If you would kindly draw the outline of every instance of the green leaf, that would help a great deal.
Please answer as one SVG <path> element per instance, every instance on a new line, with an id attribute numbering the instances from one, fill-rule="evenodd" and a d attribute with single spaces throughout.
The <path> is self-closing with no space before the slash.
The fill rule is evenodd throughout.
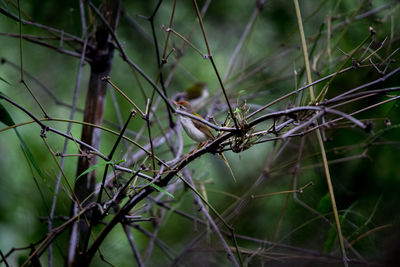
<path id="1" fill-rule="evenodd" d="M 183 201 L 181 201 L 184 196 L 187 192 L 188 191 L 184 190 L 175 198 L 175 201 L 170 203 L 170 208 L 171 209 L 167 210 L 166 216 L 164 217 L 163 224 L 165 225 L 168 223 L 169 219 L 180 206 L 182 206 Z"/>
<path id="2" fill-rule="evenodd" d="M 79 175 L 76 179 L 77 180 L 82 176 L 100 167 L 102 167 L 108 164 L 113 164 L 113 162 L 111 161 L 104 161 L 106 162 L 102 162 L 94 165 L 90 167 Z"/>
<path id="3" fill-rule="evenodd" d="M 317 211 L 318 211 L 323 214 L 330 212 L 332 209 L 332 205 L 330 195 L 328 191 L 322 198 L 321 198 L 317 206 Z"/>
<path id="4" fill-rule="evenodd" d="M 21 147 L 26 154 L 27 157 L 30 162 L 39 175 L 46 184 L 46 178 L 40 167 L 26 143 L 15 127 L 14 129 L 16 134 L 21 144 Z M 15 125 L 15 123 L 10 115 L 4 106 L 0 103 L 0 121 L 4 123 L 5 125 L 10 126 Z"/>
<path id="5" fill-rule="evenodd" d="M 0 81 L 4 81 L 2 82 L 9 84 L 7 85 L 11 85 L 11 83 L 10 83 L 6 80 L 4 78 L 0 77 Z"/>
<path id="6" fill-rule="evenodd" d="M 21 146 L 24 152 L 26 153 L 27 157 L 39 175 L 42 179 L 45 184 L 46 184 L 46 180 L 47 180 L 39 165 L 35 159 L 35 158 L 24 140 L 17 130 L 18 129 L 14 129 L 19 140 L 21 144 Z"/>
<path id="7" fill-rule="evenodd" d="M 113 165 L 113 166 L 126 161 L 125 159 L 122 159 L 114 163 L 113 161 L 107 161 L 96 164 L 90 167 L 79 175 L 76 179 L 77 180 L 82 176 L 100 167 L 102 167 L 108 165 L 108 164 Z"/>
<path id="8" fill-rule="evenodd" d="M 323 249 L 324 253 L 330 253 L 335 242 L 337 237 L 337 232 L 336 225 L 333 225 L 329 230 L 327 236 L 327 237 L 324 243 L 324 247 Z M 339 215 L 339 219 L 342 223 L 345 219 L 345 217 L 341 215 Z"/>
<path id="9" fill-rule="evenodd" d="M 164 193 L 173 198 L 175 197 L 164 189 L 152 183 L 149 184 L 149 185 L 156 189 L 158 191 Z"/>
<path id="10" fill-rule="evenodd" d="M 113 164 L 113 165 L 117 165 L 126 161 L 126 159 L 122 159 L 118 161 Z"/>
<path id="11" fill-rule="evenodd" d="M 5 125 L 10 126 L 14 125 L 15 124 L 10 115 L 4 106 L 0 103 L 0 121 L 4 123 Z"/>
<path id="12" fill-rule="evenodd" d="M 332 226 L 328 232 L 328 234 L 326 239 L 324 243 L 324 246 L 323 251 L 328 254 L 331 250 L 334 243 L 337 235 L 336 232 L 335 226 Z"/>

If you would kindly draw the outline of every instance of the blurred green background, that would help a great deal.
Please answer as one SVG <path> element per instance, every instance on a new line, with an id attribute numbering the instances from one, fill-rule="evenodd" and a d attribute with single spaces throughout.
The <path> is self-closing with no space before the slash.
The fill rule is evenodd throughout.
<path id="1" fill-rule="evenodd" d="M 399 242 L 399 199 L 400 177 L 398 169 L 399 154 L 400 121 L 398 100 L 356 115 L 358 119 L 368 119 L 375 128 L 369 133 L 350 127 L 326 130 L 326 149 L 338 207 L 341 217 L 344 236 L 354 243 L 354 248 L 368 262 L 397 263 Z M 304 64 L 293 1 L 266 1 L 266 2 L 243 45 L 236 64 L 226 84 L 233 102 L 263 105 L 305 84 Z M 57 167 L 40 137 L 40 126 L 29 124 L 17 128 L 44 172 L 46 180 L 42 179 L 33 169 L 20 146 L 20 142 L 13 130 L 0 131 L 0 248 L 4 255 L 12 248 L 23 247 L 38 241 L 47 233 L 46 223 L 38 219 L 48 216 L 58 171 Z M 312 73 L 315 80 L 335 72 L 345 60 L 344 55 L 357 47 L 369 34 L 368 26 L 375 28 L 376 34 L 355 56 L 356 60 L 362 58 L 364 49 L 370 44 L 370 54 L 385 40 L 384 46 L 372 60 L 384 59 L 399 48 L 399 2 L 383 1 L 301 1 L 300 5 L 311 58 L 319 72 Z M 207 154 L 188 166 L 198 186 L 204 183 L 209 201 L 221 213 L 250 188 L 262 173 L 271 152 L 275 152 L 268 177 L 257 186 L 254 195 L 291 190 L 292 173 L 299 149 L 300 138 L 295 138 L 280 152 L 281 142 L 269 142 L 258 144 L 239 154 L 225 152 L 239 181 L 235 184 L 223 163 L 215 155 Z M 232 222 L 236 233 L 271 241 L 277 241 L 297 247 L 339 255 L 339 246 L 334 229 L 290 197 L 285 208 L 286 193 L 249 201 Z M 211 1 L 204 18 L 207 36 L 218 70 L 224 74 L 240 37 L 255 8 L 256 1 Z M 23 40 L 23 64 L 25 71 L 41 82 L 63 103 L 70 105 L 76 81 L 79 60 L 42 46 Z M 121 17 L 117 35 L 129 57 L 156 81 L 158 72 L 150 23 L 139 16 L 150 16 L 158 1 L 123 1 L 124 13 Z M 3 14 L 0 17 L 0 58 L 7 60 L 0 65 L 0 77 L 7 82 L 0 81 L 0 91 L 40 117 L 40 109 L 21 83 L 19 70 L 7 62 L 19 65 L 20 55 L 19 39 L 6 34 L 18 34 L 20 25 Z M 316 137 L 312 134 L 306 136 L 300 172 L 297 178 L 298 187 L 313 182 L 298 198 L 333 221 L 327 187 Z M 33 1 L 20 1 L 23 17 L 82 37 L 78 1 Z M 207 82 L 212 100 L 220 93 L 218 80 L 209 62 L 188 47 L 167 87 L 168 96 L 172 96 L 199 81 Z M 194 231 L 192 222 L 168 210 L 158 235 L 175 253 L 179 253 L 199 232 Z M 141 78 L 137 79 L 130 67 L 120 58 L 116 50 L 110 76 L 112 81 L 143 109 L 146 103 L 138 84 L 142 85 L 147 96 L 151 95 L 151 86 Z M 205 54 L 206 49 L 191 1 L 178 0 L 173 26 L 176 31 L 187 37 Z M 133 256 L 122 228 L 117 226 L 101 247 L 102 253 L 114 266 L 132 266 Z M 337 77 L 332 84 L 327 99 L 348 90 L 379 78 L 379 74 L 371 66 L 351 71 Z M 249 259 L 249 265 L 259 265 L 264 259 L 273 265 L 290 264 L 309 265 L 313 258 L 299 261 L 289 253 L 286 263 L 277 261 L 282 255 L 268 254 L 267 246 L 239 239 L 239 244 L 260 256 Z M 26 81 L 53 118 L 68 118 L 70 109 L 57 103 L 29 76 L 25 75 Z M 163 1 L 154 21 L 160 48 L 164 46 L 166 34 L 161 25 L 168 27 L 173 1 Z M 192 193 L 181 188 L 171 206 L 191 214 L 196 213 Z M 188 253 L 184 259 L 186 264 L 196 266 L 202 263 L 196 257 L 208 255 L 206 248 L 215 246 L 219 239 L 212 234 L 210 244 L 205 239 L 199 246 L 205 250 Z M 54 243 L 54 266 L 60 266 L 64 262 L 68 236 L 67 230 Z M 83 110 L 91 66 L 87 62 L 83 69 L 77 106 Z M 106 127 L 115 129 L 118 119 L 110 94 L 108 94 L 104 117 Z M 349 113 L 388 98 L 375 96 L 345 106 L 340 110 Z M 182 40 L 172 35 L 169 45 L 177 48 L 162 71 L 168 76 L 183 44 Z M 70 202 L 64 191 L 60 191 L 55 214 L 69 216 Z M 28 116 L 6 102 L 1 101 L 16 123 L 31 121 Z M 170 260 L 156 247 L 148 266 L 166 266 Z M 75 180 L 77 159 L 72 157 L 66 159 L 64 171 L 71 183 Z M 203 263 L 210 265 L 229 264 L 224 253 L 210 253 Z M 47 139 L 55 152 L 62 152 L 64 139 L 49 132 Z M 115 141 L 115 136 L 103 132 L 100 150 L 108 153 Z M 117 93 L 117 99 L 123 120 L 129 116 L 130 104 Z M 148 238 L 138 231 L 132 231 L 141 253 L 145 250 Z M 400 79 L 397 74 L 371 89 L 398 86 Z M 327 56 L 327 23 L 330 17 L 334 29 L 330 41 L 331 57 Z M 25 24 L 22 33 L 48 36 L 47 32 Z M 8 262 L 16 264 L 27 257 L 27 250 L 13 253 Z M 283 109 L 299 101 L 294 97 L 272 106 L 273 110 Z M 13 1 L 1 1 L 1 8 L 17 14 Z M 139 131 L 144 121 L 134 118 L 128 130 Z M 164 144 L 155 151 L 167 160 L 172 158 Z M 157 111 L 163 127 L 168 128 L 164 107 Z M 47 124 L 65 132 L 68 124 L 52 121 Z M 71 132 L 74 137 L 81 137 L 81 125 L 73 124 Z M 387 73 L 398 67 L 398 52 L 391 57 L 396 61 L 389 66 Z M 161 212 L 161 208 L 153 206 L 148 216 L 155 216 Z M 106 263 L 96 256 L 91 266 L 102 266 Z M 362 19 L 355 17 L 377 8 L 381 9 Z M 154 226 L 149 222 L 143 222 L 139 225 L 150 231 Z M 70 143 L 67 153 L 77 154 L 75 145 Z M 222 110 L 215 118 L 221 123 L 226 115 Z M 187 153 L 192 142 L 184 135 Z M 74 120 L 82 121 L 82 112 L 76 112 Z M 116 154 L 122 156 L 126 149 L 121 145 Z M 267 121 L 259 129 L 267 129 L 272 123 Z M 325 83 L 320 83 L 314 89 L 321 90 Z M 154 135 L 160 134 L 158 127 L 154 126 Z M 41 259 L 43 265 L 47 263 L 45 254 Z M 69 49 L 67 40 L 61 46 Z M 54 41 L 52 45 L 60 46 L 60 41 Z M 350 258 L 357 257 L 349 249 Z M 198 1 L 201 8 L 207 1 Z M 100 226 L 94 229 L 96 234 L 101 230 Z M 102 1 L 93 1 L 97 6 Z M 143 145 L 147 140 L 138 140 Z M 276 233 L 280 221 L 280 230 Z"/>

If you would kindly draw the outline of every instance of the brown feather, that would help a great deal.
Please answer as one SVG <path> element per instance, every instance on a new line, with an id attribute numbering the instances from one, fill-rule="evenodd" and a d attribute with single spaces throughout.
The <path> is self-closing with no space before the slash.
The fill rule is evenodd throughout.
<path id="1" fill-rule="evenodd" d="M 215 137 L 212 132 L 210 128 L 206 125 L 196 120 L 191 119 L 195 127 L 201 131 L 207 136 L 209 140 L 214 140 L 215 138 Z"/>
<path id="2" fill-rule="evenodd" d="M 205 134 L 209 140 L 214 140 L 215 138 L 210 128 L 206 125 L 205 124 L 193 119 L 192 120 L 194 126 Z M 178 107 L 181 106 L 185 109 L 184 111 L 188 113 L 192 114 L 199 117 L 199 118 L 203 118 L 201 116 L 196 113 L 194 113 L 189 102 L 188 102 L 184 100 L 176 102 L 175 103 Z"/>

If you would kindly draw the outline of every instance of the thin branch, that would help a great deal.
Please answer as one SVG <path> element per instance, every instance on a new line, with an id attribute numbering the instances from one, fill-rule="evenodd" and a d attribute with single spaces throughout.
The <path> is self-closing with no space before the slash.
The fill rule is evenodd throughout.
<path id="1" fill-rule="evenodd" d="M 239 126 L 236 117 L 233 112 L 233 110 L 226 92 L 224 85 L 224 83 L 220 75 L 213 58 L 211 52 L 207 39 L 204 26 L 203 23 L 201 14 L 197 4 L 197 0 L 193 0 L 193 2 L 199 23 L 202 31 L 203 37 L 204 40 L 207 48 L 208 55 L 207 55 L 211 63 L 216 74 L 221 87 L 221 89 L 224 95 L 226 103 L 227 103 L 231 117 L 235 125 L 235 129 L 239 129 Z"/>
<path id="2" fill-rule="evenodd" d="M 79 64 L 77 77 L 74 90 L 73 96 L 73 100 L 70 115 L 68 119 L 73 120 L 76 108 L 80 86 L 82 71 L 86 51 L 86 47 L 88 40 L 86 39 L 83 47 L 82 54 Z M 58 174 L 56 183 L 54 191 L 52 203 L 48 221 L 48 232 L 51 232 L 52 228 L 52 222 L 54 218 L 54 214 L 56 206 L 57 201 L 57 197 L 61 181 L 62 173 L 64 167 L 65 159 L 63 156 L 60 163 L 60 170 Z M 53 261 L 52 260 L 52 244 L 50 244 L 49 249 L 49 266 L 52 266 Z M 65 154 L 67 150 L 68 144 L 68 139 L 65 139 L 64 143 L 63 152 L 61 153 Z M 66 135 L 70 135 L 72 124 L 72 122 L 69 122 L 67 128 Z"/>
<path id="3" fill-rule="evenodd" d="M 362 89 L 373 85 L 378 83 L 383 82 L 395 74 L 400 71 L 400 67 L 397 68 L 386 75 L 378 79 L 368 83 L 362 85 L 350 90 L 345 92 L 330 99 L 329 101 L 334 101 L 343 97 L 349 94 L 351 94 Z"/>
<path id="4" fill-rule="evenodd" d="M 311 72 L 311 68 L 309 62 L 309 57 L 308 53 L 306 40 L 304 32 L 300 9 L 299 5 L 298 0 L 293 0 L 295 7 L 296 15 L 298 24 L 302 47 L 305 65 L 307 77 L 307 80 L 309 84 L 312 82 Z M 314 95 L 314 91 L 312 86 L 309 87 L 309 92 L 311 100 L 314 100 L 315 96 Z"/>
<path id="5" fill-rule="evenodd" d="M 273 112 L 269 113 L 258 118 L 252 121 L 247 126 L 252 127 L 258 124 L 263 121 L 273 118 L 290 115 L 301 111 L 313 110 L 316 111 L 325 111 L 325 112 L 334 114 L 342 116 L 351 121 L 361 128 L 366 129 L 366 125 L 361 122 L 350 115 L 344 113 L 337 110 L 332 109 L 328 108 L 324 108 L 323 106 L 300 106 L 302 107 L 297 107 L 281 111 Z"/>
<path id="6" fill-rule="evenodd" d="M 58 227 L 53 229 L 52 232 L 48 233 L 46 237 L 39 245 L 33 253 L 31 253 L 27 260 L 23 263 L 22 267 L 26 266 L 31 260 L 31 259 L 37 255 L 40 256 L 45 250 L 52 242 L 52 241 L 64 231 L 73 223 L 79 218 L 87 212 L 93 209 L 97 205 L 94 203 L 90 204 L 84 208 L 76 215 L 63 224 Z"/>
<path id="7" fill-rule="evenodd" d="M 168 99 L 164 94 L 162 91 L 150 77 L 139 67 L 129 58 L 124 50 L 117 37 L 115 33 L 112 29 L 111 27 L 100 12 L 93 4 L 90 0 L 88 3 L 93 10 L 94 10 L 96 14 L 106 26 L 113 39 L 117 45 L 119 51 L 120 51 L 122 59 L 125 61 L 139 73 L 157 92 L 157 93 L 162 97 L 166 104 L 172 111 L 176 111 L 175 110 L 173 106 Z"/>
<path id="8" fill-rule="evenodd" d="M 348 260 L 342 234 L 340 222 L 336 205 L 336 202 L 332 184 L 327 158 L 323 141 L 319 127 L 316 131 L 316 133 L 323 161 L 325 174 L 328 186 L 331 201 L 335 219 L 337 232 L 341 250 L 343 264 L 346 267 L 348 266 Z M 300 35 L 301 35 L 302 44 L 304 59 L 306 67 L 307 75 L 307 79 L 308 83 L 312 83 L 311 71 L 310 70 L 309 61 L 306 42 L 305 41 L 305 37 L 298 0 L 293 0 L 294 2 Z M 311 101 L 315 100 L 314 92 L 310 86 L 310 97 Z M 333 76 L 329 83 L 325 88 L 328 88 L 328 86 L 335 76 Z M 323 88 L 321 94 L 325 93 Z"/>
<path id="9" fill-rule="evenodd" d="M 252 14 L 237 44 L 229 62 L 228 65 L 227 69 L 224 76 L 223 81 L 226 82 L 232 70 L 236 60 L 237 56 L 238 56 L 241 49 L 247 36 L 255 22 L 259 14 L 263 7 L 263 5 L 259 6 L 260 5 L 257 5 Z"/>
<path id="10" fill-rule="evenodd" d="M 325 77 L 310 83 L 302 87 L 292 91 L 289 93 L 276 99 L 253 112 L 246 117 L 246 119 L 248 119 L 259 113 L 264 110 L 273 105 L 280 102 L 285 99 L 286 99 L 291 96 L 299 93 L 305 89 L 309 88 L 309 87 L 317 84 L 328 79 L 329 79 L 338 74 L 341 74 L 354 69 L 353 67 L 349 67 L 339 71 L 338 73 L 333 73 Z"/>
<path id="11" fill-rule="evenodd" d="M 129 124 L 131 118 L 135 116 L 136 112 L 132 110 L 129 115 L 127 120 L 116 141 L 113 146 L 108 156 L 106 157 L 110 160 L 112 159 L 115 152 L 119 144 L 126 129 Z M 102 193 L 104 189 L 106 176 L 108 170 L 109 164 L 107 164 L 105 168 L 103 177 L 100 189 L 97 200 L 98 205 L 99 204 L 101 203 Z"/>
<path id="12" fill-rule="evenodd" d="M 19 22 L 20 21 L 24 24 L 29 25 L 31 25 L 45 30 L 49 32 L 54 33 L 61 35 L 64 35 L 76 42 L 82 44 L 84 43 L 84 40 L 76 36 L 62 30 L 61 30 L 54 28 L 38 23 L 32 21 L 28 21 L 23 19 L 20 20 L 18 16 L 15 15 L 10 12 L 2 7 L 0 7 L 0 13 L 1 13 L 14 20 Z"/>
<path id="13" fill-rule="evenodd" d="M 0 99 L 4 99 L 5 100 L 16 107 L 21 110 L 34 120 L 42 129 L 44 132 L 48 131 L 53 132 L 64 137 L 74 141 L 87 148 L 92 151 L 90 153 L 94 153 L 102 158 L 106 160 L 108 160 L 109 159 L 98 150 L 91 146 L 85 143 L 66 134 L 58 130 L 53 128 L 46 125 L 40 120 L 30 112 L 26 109 L 9 98 L 5 96 L 6 95 L 0 93 Z"/>
<path id="14" fill-rule="evenodd" d="M 123 224 L 122 226 L 124 230 L 127 237 L 129 243 L 132 249 L 133 254 L 137 264 L 140 267 L 144 266 L 144 264 L 141 258 L 140 253 L 133 238 L 133 236 L 128 226 L 129 225 Z"/>

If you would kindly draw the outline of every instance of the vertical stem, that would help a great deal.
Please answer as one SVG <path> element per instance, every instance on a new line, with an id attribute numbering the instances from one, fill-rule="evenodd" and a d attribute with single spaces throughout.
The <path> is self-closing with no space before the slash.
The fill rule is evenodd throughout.
<path id="1" fill-rule="evenodd" d="M 77 79 L 76 80 L 71 111 L 69 119 L 73 120 L 76 109 L 76 105 L 80 86 L 82 71 L 86 51 L 87 41 L 87 37 L 85 39 L 82 51 L 82 55 L 79 63 Z M 54 215 L 57 202 L 58 192 L 59 191 L 62 174 L 62 170 L 64 167 L 65 157 L 61 157 L 60 170 L 58 174 L 54 191 L 51 209 L 49 216 L 48 227 L 49 234 L 52 230 L 52 222 L 54 218 Z M 49 262 L 49 267 L 53 266 L 52 263 L 52 243 L 49 246 L 49 254 L 48 252 L 49 257 L 48 264 Z M 69 140 L 66 138 L 64 143 L 63 152 L 61 153 L 65 154 L 67 150 Z M 69 135 L 71 131 L 72 123 L 68 123 L 68 124 L 66 133 Z"/>
<path id="2" fill-rule="evenodd" d="M 162 60 L 162 62 L 166 62 L 167 58 L 167 52 L 168 44 L 171 32 L 169 31 L 168 31 L 163 51 Z M 176 7 L 176 0 L 173 1 L 173 6 L 172 11 L 168 28 L 172 28 L 173 21 Z"/>
<path id="3" fill-rule="evenodd" d="M 342 234 L 339 217 L 336 204 L 334 192 L 331 180 L 328 162 L 320 130 L 318 129 L 316 132 L 318 140 L 318 141 L 321 151 L 323 162 L 324 171 L 326 176 L 327 183 L 331 199 L 332 207 L 334 213 L 335 221 L 337 228 L 338 237 L 340 245 L 343 261 L 344 266 L 348 266 L 347 257 Z"/>
<path id="4" fill-rule="evenodd" d="M 50 118 L 49 117 L 43 107 L 40 103 L 38 99 L 33 92 L 29 87 L 24 80 L 23 60 L 23 56 L 22 39 L 22 21 L 21 16 L 20 1 L 18 0 L 17 3 L 18 8 L 19 24 L 19 38 L 20 58 L 20 81 L 26 88 L 39 106 L 43 113 L 46 118 Z"/>
<path id="5" fill-rule="evenodd" d="M 23 81 L 24 79 L 23 63 L 22 42 L 22 22 L 21 17 L 20 2 L 21 1 L 17 0 L 18 11 L 19 21 L 19 37 L 20 55 L 20 80 Z"/>
<path id="6" fill-rule="evenodd" d="M 250 18 L 236 46 L 228 65 L 226 72 L 224 76 L 223 81 L 226 82 L 232 70 L 235 63 L 237 57 L 248 35 L 258 16 L 264 5 L 265 4 L 260 4 L 262 5 L 257 5 Z"/>
<path id="7" fill-rule="evenodd" d="M 101 17 L 109 24 L 107 26 L 104 21 L 100 21 L 93 36 L 89 39 L 95 48 L 88 57 L 92 58 L 91 71 L 86 99 L 84 115 L 84 121 L 97 125 L 101 125 L 102 123 L 106 97 L 107 81 L 101 78 L 108 76 L 111 70 L 114 51 L 114 45 L 110 42 L 111 38 L 111 30 L 116 31 L 120 14 L 121 1 L 105 0 L 102 5 L 101 10 Z M 87 214 L 88 221 L 82 220 L 75 223 L 70 235 L 68 266 L 78 266 L 84 254 L 86 245 L 89 239 L 90 233 L 90 227 L 86 222 L 91 221 L 92 211 Z M 93 192 L 95 188 L 96 174 L 96 170 L 81 177 L 76 181 L 74 190 L 79 202 L 88 199 L 85 203 L 87 205 L 93 201 Z M 100 144 L 101 130 L 85 125 L 82 129 L 82 135 L 81 140 L 97 149 Z M 80 157 L 78 163 L 77 174 L 82 173 L 97 162 L 97 158 Z M 73 217 L 78 210 L 75 203 L 71 211 Z M 110 24 L 111 29 L 107 27 Z M 77 223 L 79 227 L 75 227 Z"/>
<path id="8" fill-rule="evenodd" d="M 330 13 L 329 11 L 327 18 L 327 52 L 329 65 L 332 65 L 330 64 L 332 60 L 331 55 L 331 41 L 332 27 L 331 22 L 332 24 L 332 18 Z"/>
<path id="9" fill-rule="evenodd" d="M 124 230 L 130 245 L 134 255 L 135 261 L 136 259 L 137 266 L 141 267 L 145 266 L 140 255 L 140 253 L 137 247 L 132 234 L 127 224 L 122 224 L 122 226 Z"/>
<path id="10" fill-rule="evenodd" d="M 325 174 L 330 196 L 336 224 L 337 232 L 340 244 L 342 258 L 344 266 L 348 266 L 347 258 L 343 239 L 339 217 L 336 204 L 331 178 L 327 159 L 323 141 L 319 127 L 316 131 L 317 137 L 321 152 Z M 293 0 L 294 2 L 300 35 L 305 63 L 308 83 L 311 84 L 312 82 L 311 72 L 308 55 L 306 42 L 305 37 L 298 0 Z M 314 92 L 310 86 L 310 98 L 312 102 L 315 99 Z"/>
<path id="11" fill-rule="evenodd" d="M 159 0 L 156 7 L 153 12 L 149 19 L 151 26 L 153 39 L 155 48 L 157 65 L 158 65 L 160 84 L 161 84 L 161 88 L 165 96 L 168 97 L 166 89 L 164 83 L 164 78 L 162 70 L 163 63 L 162 65 L 162 59 L 160 59 L 160 55 L 158 42 L 157 35 L 155 29 L 154 22 L 154 18 L 158 11 L 161 4 L 163 0 Z M 171 107 L 167 105 L 167 111 L 169 122 L 170 129 L 174 127 L 174 123 L 172 117 L 172 113 L 173 111 Z"/>
<path id="12" fill-rule="evenodd" d="M 306 41 L 303 27 L 301 14 L 299 5 L 298 0 L 294 0 L 295 10 L 296 10 L 296 14 L 299 30 L 302 46 L 303 54 L 305 62 L 305 65 L 308 83 L 311 83 L 312 81 L 310 64 L 309 63 L 309 59 Z M 315 96 L 314 95 L 313 87 L 311 86 L 310 85 L 309 90 L 311 100 L 314 100 Z"/>
<path id="13" fill-rule="evenodd" d="M 207 49 L 207 51 L 208 55 L 207 55 L 211 62 L 213 67 L 216 74 L 222 90 L 227 104 L 229 109 L 230 114 L 232 118 L 236 128 L 239 129 L 239 126 L 236 117 L 233 112 L 233 110 L 228 97 L 225 89 L 224 84 L 213 59 L 210 48 L 208 43 L 202 18 L 200 11 L 198 7 L 197 2 L 196 0 L 193 0 L 196 12 L 202 32 L 203 36 Z"/>

